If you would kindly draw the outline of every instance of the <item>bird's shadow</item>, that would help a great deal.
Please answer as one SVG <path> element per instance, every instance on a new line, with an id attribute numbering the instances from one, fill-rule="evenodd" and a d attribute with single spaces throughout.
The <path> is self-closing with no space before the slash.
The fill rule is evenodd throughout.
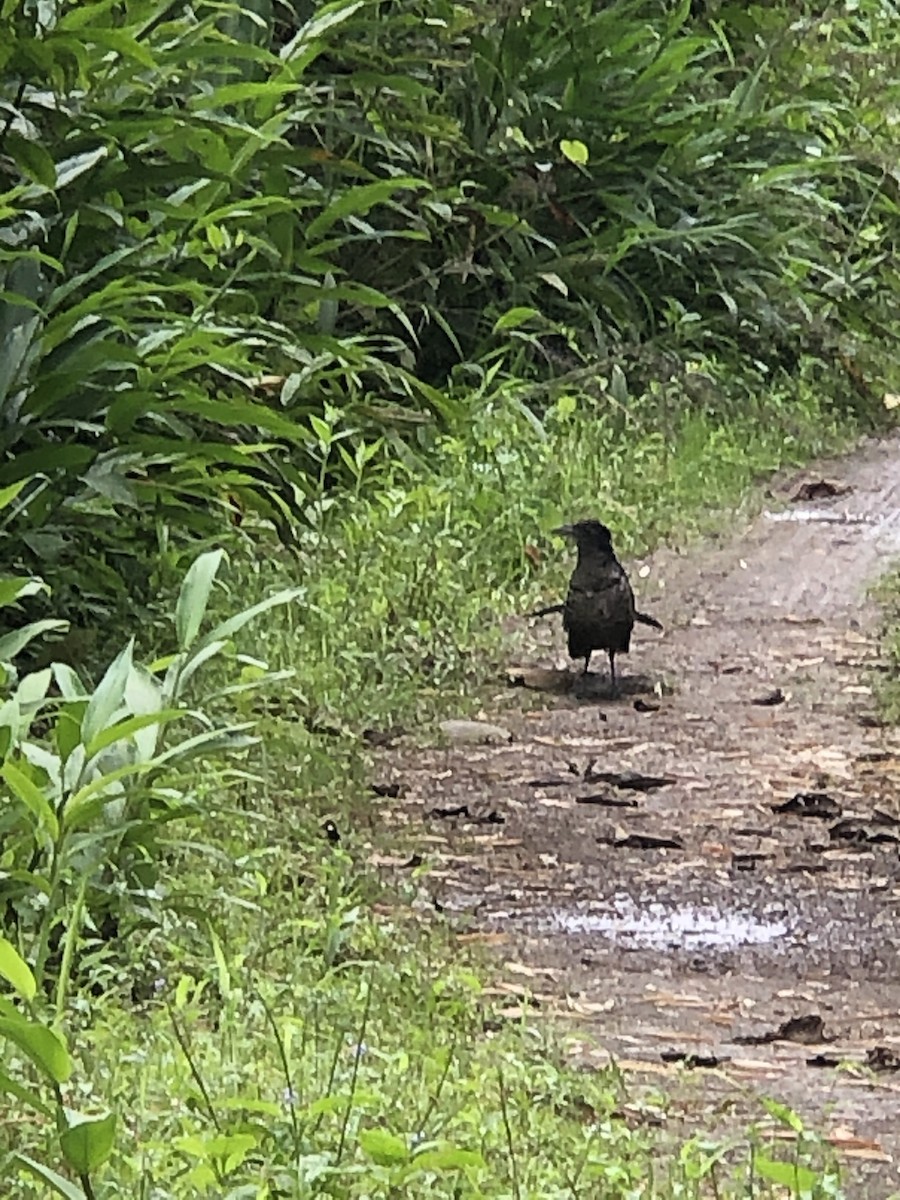
<path id="1" fill-rule="evenodd" d="M 654 682 L 650 677 L 641 674 L 617 675 L 615 690 L 607 674 L 591 672 L 587 674 L 577 674 L 572 677 L 570 693 L 576 701 L 588 703 L 599 700 L 612 701 L 623 701 L 654 691 Z"/>
<path id="2" fill-rule="evenodd" d="M 540 679 L 532 679 L 528 685 L 534 690 L 568 696 L 580 703 L 595 703 L 599 701 L 626 701 L 653 692 L 656 682 L 645 674 L 618 675 L 614 692 L 608 674 L 603 672 L 591 672 L 587 674 L 565 669 L 540 671 Z"/>

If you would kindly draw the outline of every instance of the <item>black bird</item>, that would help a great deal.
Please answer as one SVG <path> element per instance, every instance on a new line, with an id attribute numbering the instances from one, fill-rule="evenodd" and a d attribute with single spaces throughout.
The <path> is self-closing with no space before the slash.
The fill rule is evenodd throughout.
<path id="1" fill-rule="evenodd" d="M 568 651 L 571 658 L 585 660 L 584 675 L 588 672 L 592 653 L 597 650 L 605 650 L 609 656 L 611 688 L 614 695 L 616 690 L 615 655 L 629 651 L 631 633 L 636 622 L 662 630 L 662 625 L 654 618 L 637 611 L 630 582 L 613 549 L 610 530 L 598 520 L 585 520 L 553 530 L 555 534 L 572 539 L 576 544 L 578 557 L 564 604 L 551 606 L 531 615 L 540 616 L 562 611 L 564 629 L 568 636 Z"/>

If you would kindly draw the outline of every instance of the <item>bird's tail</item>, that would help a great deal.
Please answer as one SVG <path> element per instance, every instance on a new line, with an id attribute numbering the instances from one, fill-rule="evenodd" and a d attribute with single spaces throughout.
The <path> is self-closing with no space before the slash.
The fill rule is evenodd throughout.
<path id="1" fill-rule="evenodd" d="M 635 610 L 634 618 L 636 622 L 652 627 L 660 631 L 664 630 L 663 626 L 658 620 L 653 617 Z"/>

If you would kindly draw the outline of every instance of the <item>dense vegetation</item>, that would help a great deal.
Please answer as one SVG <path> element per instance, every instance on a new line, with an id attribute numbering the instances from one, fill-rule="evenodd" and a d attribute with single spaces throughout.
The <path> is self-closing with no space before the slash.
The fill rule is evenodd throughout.
<path id="1" fill-rule="evenodd" d="M 648 1185 L 656 1150 L 617 1117 L 618 1081 L 568 1072 L 549 1036 L 488 1021 L 477 976 L 432 922 L 423 934 L 398 900 L 380 909 L 363 860 L 372 837 L 363 732 L 471 703 L 499 648 L 498 618 L 553 581 L 544 533 L 566 514 L 604 512 L 628 549 L 688 534 L 705 512 L 740 501 L 755 476 L 848 438 L 892 391 L 900 202 L 895 155 L 900 26 L 888 0 L 844 6 L 576 0 L 537 4 L 195 2 L 28 2 L 0 4 L 0 510 L 6 553 L 0 643 L 0 892 L 5 934 L 0 947 L 4 1179 L 15 1196 L 266 1196 L 695 1194 L 742 1187 L 743 1171 L 809 1195 L 832 1177 L 763 1153 L 726 1166 L 715 1148 L 692 1142 Z M 346 835 L 335 848 L 317 828 L 329 811 Z"/>

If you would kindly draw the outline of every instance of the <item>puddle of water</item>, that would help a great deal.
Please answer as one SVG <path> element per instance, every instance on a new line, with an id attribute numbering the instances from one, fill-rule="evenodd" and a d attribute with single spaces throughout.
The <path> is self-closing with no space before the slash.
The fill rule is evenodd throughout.
<path id="1" fill-rule="evenodd" d="M 683 905 L 672 907 L 656 902 L 641 907 L 625 897 L 614 901 L 611 910 L 559 909 L 538 918 L 535 926 L 540 932 L 576 935 L 596 935 L 629 948 L 658 950 L 699 948 L 729 950 L 744 946 L 769 944 L 787 936 L 790 927 L 782 920 L 763 920 L 749 913 L 721 910 L 714 907 Z M 513 914 L 495 913 L 493 919 L 501 921 Z"/>
<path id="2" fill-rule="evenodd" d="M 765 519 L 774 522 L 816 522 L 841 525 L 852 524 L 868 525 L 874 523 L 868 518 L 830 511 L 802 509 L 791 509 L 777 512 L 766 510 L 764 514 Z"/>

